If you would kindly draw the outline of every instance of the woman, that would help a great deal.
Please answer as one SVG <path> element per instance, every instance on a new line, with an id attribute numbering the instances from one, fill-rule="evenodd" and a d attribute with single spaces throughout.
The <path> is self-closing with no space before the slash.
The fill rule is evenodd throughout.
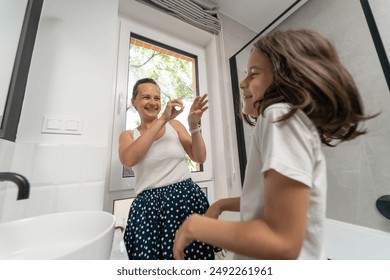
<path id="1" fill-rule="evenodd" d="M 133 169 L 135 176 L 135 191 L 137 195 L 130 208 L 129 217 L 124 237 L 129 259 L 173 259 L 173 242 L 175 233 L 180 224 L 192 213 L 204 214 L 209 206 L 207 199 L 199 186 L 192 181 L 190 171 L 187 164 L 186 153 L 194 162 L 203 163 L 206 158 L 206 149 L 199 124 L 203 113 L 208 109 L 206 95 L 196 97 L 190 109 L 188 120 L 190 135 L 182 124 L 174 118 L 183 112 L 184 106 L 181 100 L 177 99 L 168 101 L 165 109 L 160 118 L 161 104 L 160 88 L 153 79 L 145 78 L 136 82 L 133 89 L 132 103 L 139 115 L 141 122 L 138 128 L 133 131 L 125 131 L 121 133 L 119 141 L 119 156 L 122 164 Z M 186 259 L 214 259 L 213 247 L 194 241 L 186 250 Z"/>

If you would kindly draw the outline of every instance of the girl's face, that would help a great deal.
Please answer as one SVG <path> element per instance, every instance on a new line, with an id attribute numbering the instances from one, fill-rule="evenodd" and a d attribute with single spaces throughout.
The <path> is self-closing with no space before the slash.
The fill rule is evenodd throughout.
<path id="1" fill-rule="evenodd" d="M 255 101 L 257 101 L 263 98 L 266 91 L 273 81 L 273 73 L 271 65 L 268 60 L 266 56 L 261 52 L 256 49 L 253 49 L 249 57 L 245 78 L 240 82 L 240 87 L 242 91 L 243 104 L 242 111 L 246 114 L 254 117 L 258 117 L 259 115 L 258 111 L 254 106 Z"/>
<path id="2" fill-rule="evenodd" d="M 138 92 L 135 99 L 131 100 L 133 105 L 137 110 L 141 118 L 141 119 L 146 118 L 157 118 L 159 113 L 161 109 L 161 105 L 160 90 L 155 84 L 151 83 L 146 83 L 138 85 Z"/>

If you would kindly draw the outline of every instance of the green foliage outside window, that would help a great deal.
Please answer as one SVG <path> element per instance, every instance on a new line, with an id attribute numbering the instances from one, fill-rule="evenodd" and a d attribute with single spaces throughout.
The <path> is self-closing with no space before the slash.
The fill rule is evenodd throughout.
<path id="1" fill-rule="evenodd" d="M 130 44 L 128 84 L 127 113 L 126 120 L 126 129 L 133 129 L 139 126 L 140 122 L 138 114 L 131 104 L 131 98 L 133 86 L 137 80 L 146 77 L 154 79 L 159 84 L 161 91 L 161 95 L 162 108 L 164 108 L 169 99 L 181 98 L 185 106 L 185 111 L 176 118 L 188 129 L 187 118 L 189 109 L 195 95 L 193 81 L 194 83 L 193 70 L 195 60 L 192 62 L 188 60 L 179 58 L 177 55 L 169 55 L 168 52 L 161 52 L 133 44 Z M 199 171 L 199 165 L 194 163 L 187 155 L 187 162 L 191 171 Z"/>

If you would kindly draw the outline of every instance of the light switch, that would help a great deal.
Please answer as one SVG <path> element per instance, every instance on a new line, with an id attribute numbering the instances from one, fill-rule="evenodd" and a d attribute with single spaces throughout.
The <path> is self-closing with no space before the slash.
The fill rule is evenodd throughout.
<path id="1" fill-rule="evenodd" d="M 82 134 L 83 124 L 83 119 L 78 117 L 64 116 L 60 116 L 46 115 L 44 117 L 42 129 L 42 133 L 66 134 Z"/>
<path id="2" fill-rule="evenodd" d="M 74 120 L 70 120 L 65 122 L 65 130 L 70 131 L 78 131 L 79 129 L 79 121 Z"/>
<path id="3" fill-rule="evenodd" d="M 49 119 L 47 122 L 47 126 L 46 124 L 47 129 L 54 130 L 60 130 L 62 125 L 62 121 L 57 119 Z"/>

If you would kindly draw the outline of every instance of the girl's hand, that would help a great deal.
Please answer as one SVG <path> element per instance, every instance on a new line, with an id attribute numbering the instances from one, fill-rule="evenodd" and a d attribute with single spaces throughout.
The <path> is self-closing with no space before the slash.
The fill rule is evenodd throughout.
<path id="1" fill-rule="evenodd" d="M 182 101 L 179 99 L 169 100 L 164 111 L 161 117 L 162 119 L 163 117 L 166 121 L 167 122 L 175 118 L 181 113 L 182 113 L 184 109 L 184 105 Z"/>
<path id="2" fill-rule="evenodd" d="M 202 95 L 204 96 L 197 96 L 194 100 L 189 112 L 188 119 L 189 129 L 193 129 L 197 128 L 203 114 L 208 108 L 208 106 L 206 106 L 208 102 L 208 100 L 206 100 L 207 94 Z"/>

